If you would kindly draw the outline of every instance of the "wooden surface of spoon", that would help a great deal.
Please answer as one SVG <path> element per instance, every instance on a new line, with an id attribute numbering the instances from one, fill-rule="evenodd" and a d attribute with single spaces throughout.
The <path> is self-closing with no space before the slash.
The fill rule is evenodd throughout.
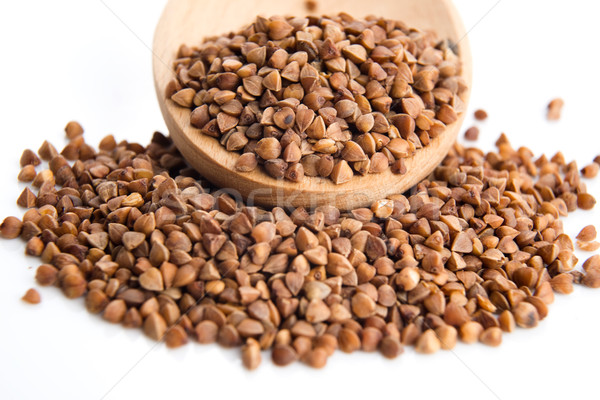
<path id="1" fill-rule="evenodd" d="M 199 45 L 205 37 L 218 35 L 237 30 L 252 22 L 256 16 L 287 15 L 299 16 L 314 15 L 333 15 L 343 11 L 357 18 L 373 15 L 402 21 L 411 27 L 435 31 L 439 39 L 449 39 L 456 44 L 457 52 L 462 62 L 462 76 L 471 88 L 472 64 L 470 50 L 465 30 L 459 15 L 450 0 L 365 0 L 319 1 L 317 9 L 309 13 L 303 0 L 169 0 L 156 28 L 153 47 L 153 67 L 155 86 L 161 110 L 170 134 L 179 150 L 189 163 L 203 176 L 215 185 L 240 195 L 250 204 L 266 206 L 296 207 L 301 206 L 310 208 L 322 205 L 333 205 L 344 210 L 370 205 L 374 201 L 396 193 L 402 193 L 426 177 L 445 156 L 453 144 L 461 127 L 465 113 L 460 114 L 457 121 L 447 126 L 445 132 L 405 161 L 407 173 L 403 175 L 393 174 L 389 169 L 380 174 L 356 175 L 347 183 L 336 185 L 329 179 L 317 177 L 306 177 L 299 183 L 270 177 L 261 168 L 245 173 L 236 172 L 234 165 L 240 154 L 228 151 L 215 138 L 205 135 L 190 125 L 191 110 L 179 106 L 164 97 L 166 85 L 175 76 L 172 67 L 181 43 L 191 46 Z M 468 103 L 469 92 L 463 102 Z"/>

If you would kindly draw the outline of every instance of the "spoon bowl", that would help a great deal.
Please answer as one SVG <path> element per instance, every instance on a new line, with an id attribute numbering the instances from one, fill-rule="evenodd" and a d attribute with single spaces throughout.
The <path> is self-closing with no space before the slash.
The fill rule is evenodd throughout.
<path id="1" fill-rule="evenodd" d="M 299 183 L 272 178 L 259 168 L 249 172 L 240 173 L 233 168 L 240 154 L 228 151 L 214 138 L 203 134 L 190 124 L 191 110 L 180 107 L 165 97 L 166 86 L 175 74 L 172 69 L 180 44 L 199 45 L 203 38 L 236 30 L 251 22 L 256 15 L 334 15 L 343 11 L 357 18 L 374 15 L 403 21 L 409 26 L 425 30 L 434 30 L 440 39 L 448 39 L 456 44 L 456 50 L 462 62 L 462 76 L 470 88 L 472 70 L 470 49 L 462 21 L 450 0 L 346 0 L 342 2 L 318 1 L 317 9 L 309 13 L 303 0 L 280 1 L 268 0 L 225 1 L 220 0 L 169 0 L 156 28 L 153 46 L 153 67 L 155 86 L 161 110 L 173 141 L 184 157 L 202 176 L 215 185 L 240 195 L 250 204 L 266 206 L 299 207 L 311 208 L 323 205 L 332 205 L 344 210 L 370 205 L 374 201 L 395 193 L 403 193 L 428 175 L 445 156 L 455 141 L 465 115 L 461 112 L 457 121 L 447 126 L 444 132 L 405 161 L 407 173 L 403 175 L 393 174 L 390 169 L 382 173 L 362 176 L 356 175 L 347 183 L 336 185 L 329 179 L 318 177 L 306 177 Z M 469 93 L 463 99 L 467 105 Z"/>

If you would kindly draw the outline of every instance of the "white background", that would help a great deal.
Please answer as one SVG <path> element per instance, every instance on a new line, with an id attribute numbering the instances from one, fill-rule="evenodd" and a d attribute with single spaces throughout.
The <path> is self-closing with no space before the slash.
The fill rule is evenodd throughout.
<path id="1" fill-rule="evenodd" d="M 55 288 L 39 288 L 43 303 L 34 307 L 19 300 L 28 288 L 36 285 L 33 278 L 39 260 L 23 256 L 24 244 L 17 240 L 0 241 L 0 399 L 35 399 L 214 398 L 326 398 L 432 398 L 437 395 L 452 399 L 597 398 L 600 319 L 600 291 L 577 287 L 571 296 L 557 295 L 548 317 L 535 329 L 506 334 L 501 348 L 459 344 L 453 351 L 422 357 L 409 348 L 402 357 L 389 362 L 378 354 L 334 354 L 324 370 L 312 370 L 300 364 L 286 368 L 274 368 L 265 352 L 261 368 L 251 374 L 242 368 L 237 351 L 193 343 L 174 351 L 146 339 L 140 331 L 129 331 L 86 313 L 82 300 L 68 300 Z M 0 126 L 3 142 L 0 147 L 1 217 L 23 214 L 14 203 L 24 185 L 16 183 L 19 156 L 24 148 L 37 149 L 45 138 L 60 148 L 65 144 L 62 129 L 68 120 L 77 119 L 85 126 L 88 143 L 95 144 L 108 132 L 119 138 L 147 143 L 154 130 L 166 131 L 154 94 L 149 46 L 164 1 L 51 1 L 1 1 L 0 6 Z M 490 114 L 488 122 L 478 124 L 482 130 L 480 145 L 489 150 L 500 132 L 506 132 L 516 148 L 523 145 L 550 155 L 559 150 L 583 166 L 600 153 L 598 120 L 600 84 L 598 77 L 600 25 L 592 1 L 520 1 L 498 0 L 455 1 L 470 34 L 474 63 L 474 88 L 465 128 L 472 124 L 472 110 L 483 106 Z M 565 231 L 574 236 L 585 224 L 600 222 L 600 212 L 575 212 L 565 222 Z M 558 95 L 567 102 L 560 123 L 548 123 L 543 116 L 547 102 Z M 600 184 L 589 182 L 590 192 L 600 199 Z M 583 262 L 590 254 L 577 253 Z"/>

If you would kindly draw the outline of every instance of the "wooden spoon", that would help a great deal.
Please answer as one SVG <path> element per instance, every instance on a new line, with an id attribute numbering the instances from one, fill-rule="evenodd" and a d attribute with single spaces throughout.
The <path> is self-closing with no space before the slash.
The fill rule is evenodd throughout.
<path id="1" fill-rule="evenodd" d="M 186 160 L 208 180 L 220 188 L 227 188 L 245 198 L 248 203 L 266 206 L 303 206 L 309 208 L 327 204 L 345 210 L 369 205 L 374 201 L 396 193 L 402 193 L 426 177 L 445 156 L 456 139 L 465 114 L 461 114 L 456 122 L 447 126 L 446 131 L 410 158 L 405 159 L 408 172 L 403 175 L 396 175 L 389 170 L 379 174 L 357 175 L 349 182 L 337 186 L 329 179 L 317 177 L 305 177 L 301 184 L 272 178 L 259 168 L 249 173 L 238 173 L 233 166 L 240 154 L 227 151 L 216 139 L 202 134 L 190 125 L 190 110 L 178 106 L 165 98 L 165 88 L 174 75 L 172 68 L 180 44 L 199 45 L 204 37 L 217 35 L 236 30 L 253 21 L 256 15 L 285 15 L 304 16 L 309 14 L 303 0 L 245 0 L 241 1 L 221 0 L 169 0 L 156 28 L 153 47 L 153 65 L 155 86 L 162 113 L 174 142 Z M 440 39 L 449 39 L 456 44 L 463 65 L 462 74 L 470 88 L 471 84 L 471 56 L 465 29 L 457 12 L 450 0 L 356 0 L 330 1 L 320 0 L 312 15 L 347 13 L 358 18 L 373 15 L 400 20 L 412 27 L 434 30 Z"/>

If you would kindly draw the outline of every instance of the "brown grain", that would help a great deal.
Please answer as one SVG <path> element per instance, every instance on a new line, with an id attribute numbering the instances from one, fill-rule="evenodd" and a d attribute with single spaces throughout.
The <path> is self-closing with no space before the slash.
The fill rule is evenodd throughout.
<path id="1" fill-rule="evenodd" d="M 272 353 L 272 359 L 274 364 L 278 366 L 284 366 L 288 365 L 292 363 L 298 359 L 298 357 L 295 351 L 291 346 L 283 344 L 273 346 Z"/>
<path id="2" fill-rule="evenodd" d="M 28 164 L 23 167 L 19 173 L 17 179 L 22 182 L 32 182 L 36 175 L 35 166 L 30 164 Z"/>
<path id="3" fill-rule="evenodd" d="M 596 241 L 577 241 L 577 247 L 582 250 L 592 252 L 597 250 L 600 249 L 600 242 Z"/>
<path id="4" fill-rule="evenodd" d="M 527 302 L 522 301 L 514 308 L 513 313 L 516 324 L 520 327 L 525 328 L 532 328 L 538 325 L 539 320 L 539 316 L 536 308 L 531 304 Z"/>
<path id="5" fill-rule="evenodd" d="M 600 288 L 600 270 L 596 269 L 591 269 L 583 276 L 582 283 L 584 285 L 591 288 Z"/>
<path id="6" fill-rule="evenodd" d="M 36 289 L 32 288 L 28 289 L 24 295 L 23 294 L 22 300 L 30 304 L 39 304 L 41 301 L 41 297 L 39 293 Z"/>
<path id="7" fill-rule="evenodd" d="M 419 353 L 427 354 L 431 354 L 437 352 L 441 347 L 441 343 L 434 330 L 428 329 L 419 337 L 417 341 L 415 346 L 415 350 Z"/>
<path id="8" fill-rule="evenodd" d="M 195 328 L 196 334 L 197 339 L 199 343 L 207 344 L 216 342 L 218 333 L 218 325 L 214 321 L 210 320 L 206 320 L 197 324 Z"/>
<path id="9" fill-rule="evenodd" d="M 475 111 L 474 114 L 475 119 L 479 121 L 483 121 L 487 119 L 488 118 L 488 114 L 485 110 L 481 109 L 479 109 Z"/>
<path id="10" fill-rule="evenodd" d="M 474 126 L 469 128 L 465 131 L 465 132 L 464 136 L 465 140 L 471 141 L 475 141 L 478 139 L 479 135 L 479 128 L 478 128 Z"/>
<path id="11" fill-rule="evenodd" d="M 576 239 L 578 239 L 584 242 L 588 242 L 592 241 L 597 238 L 596 237 L 597 234 L 596 229 L 593 225 L 588 225 L 583 228 L 582 229 L 576 237 Z"/>
<path id="12" fill-rule="evenodd" d="M 553 121 L 559 120 L 561 116 L 561 112 L 564 105 L 564 101 L 560 98 L 555 98 L 549 102 L 547 109 L 547 119 Z"/>
<path id="13" fill-rule="evenodd" d="M 600 255 L 596 254 L 588 258 L 583 264 L 583 270 L 587 272 L 594 270 L 600 270 Z"/>
<path id="14" fill-rule="evenodd" d="M 315 0 L 306 0 L 305 2 L 305 6 L 308 12 L 313 12 L 317 9 L 318 5 L 318 2 Z"/>
<path id="15" fill-rule="evenodd" d="M 455 327 L 445 324 L 440 326 L 435 329 L 435 333 L 439 340 L 440 340 L 441 348 L 445 350 L 450 350 L 454 348 L 457 342 L 458 332 Z"/>
<path id="16" fill-rule="evenodd" d="M 479 338 L 480 342 L 486 345 L 490 346 L 495 347 L 499 346 L 502 342 L 502 330 L 498 327 L 489 327 L 482 332 Z"/>
<path id="17" fill-rule="evenodd" d="M 127 310 L 126 302 L 120 299 L 116 299 L 109 302 L 104 309 L 103 316 L 104 319 L 112 323 L 120 323 L 123 319 Z M 91 310 L 94 311 L 94 307 L 91 307 Z"/>
<path id="18" fill-rule="evenodd" d="M 182 346 L 188 343 L 188 337 L 186 332 L 183 327 L 179 325 L 175 325 L 168 329 L 165 335 L 165 343 L 167 347 L 172 348 L 177 348 Z"/>
<path id="19" fill-rule="evenodd" d="M 585 193 L 579 193 L 577 196 L 577 206 L 582 209 L 585 210 L 589 210 L 593 208 L 596 203 L 596 200 L 591 194 L 583 192 Z"/>
<path id="20" fill-rule="evenodd" d="M 72 140 L 81 135 L 85 132 L 84 131 L 82 127 L 78 122 L 74 121 L 70 121 L 65 127 L 65 131 L 67 138 Z"/>
<path id="21" fill-rule="evenodd" d="M 31 165 L 34 167 L 41 164 L 41 160 L 39 158 L 36 154 L 36 153 L 29 149 L 27 149 L 23 151 L 23 152 L 20 159 L 20 166 L 23 168 L 29 165 Z"/>
<path id="22" fill-rule="evenodd" d="M 465 343 L 476 343 L 484 329 L 481 324 L 475 321 L 468 321 L 461 326 L 459 331 L 461 340 Z"/>
<path id="23" fill-rule="evenodd" d="M 143 328 L 146 335 L 152 339 L 157 340 L 161 340 L 166 332 L 167 330 L 167 325 L 163 317 L 157 312 L 154 312 L 148 315 L 144 321 Z"/>
<path id="24" fill-rule="evenodd" d="M 245 344 L 242 348 L 241 352 L 242 356 L 242 362 L 245 368 L 252 370 L 257 369 L 261 362 L 260 344 L 253 338 L 248 338 Z"/>
<path id="25" fill-rule="evenodd" d="M 597 176 L 600 169 L 600 165 L 595 162 L 592 163 L 587 165 L 582 168 L 581 171 L 582 176 L 585 178 L 591 179 L 596 177 Z"/>
<path id="26" fill-rule="evenodd" d="M 4 239 L 13 239 L 17 237 L 21 234 L 22 226 L 23 228 L 23 223 L 19 219 L 15 217 L 10 216 L 5 218 L 0 226 L 0 233 Z"/>
<path id="27" fill-rule="evenodd" d="M 403 347 L 398 338 L 393 336 L 385 336 L 381 341 L 379 345 L 379 349 L 382 354 L 385 358 L 392 359 L 396 358 L 404 352 Z"/>
<path id="28" fill-rule="evenodd" d="M 51 265 L 47 264 L 42 264 L 37 268 L 35 278 L 38 283 L 43 286 L 47 286 L 54 285 L 57 281 L 58 269 Z"/>

